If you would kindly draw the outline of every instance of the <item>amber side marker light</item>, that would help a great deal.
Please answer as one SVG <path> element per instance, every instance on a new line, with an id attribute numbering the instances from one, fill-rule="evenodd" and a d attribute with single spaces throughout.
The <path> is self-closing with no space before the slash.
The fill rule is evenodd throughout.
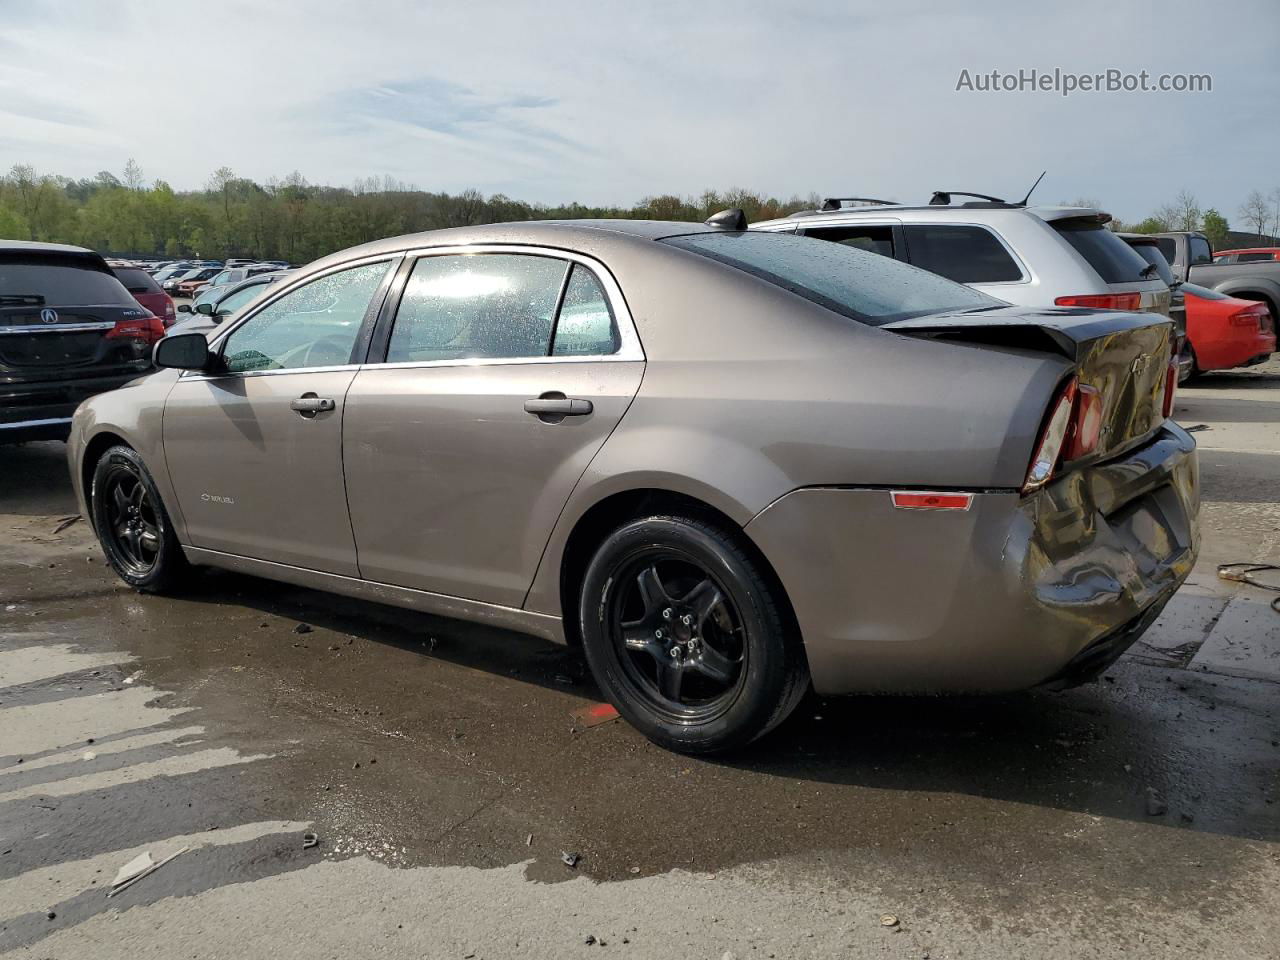
<path id="1" fill-rule="evenodd" d="M 957 510 L 967 510 L 972 506 L 973 493 L 918 491 L 892 491 L 891 496 L 893 506 L 900 509 Z"/>

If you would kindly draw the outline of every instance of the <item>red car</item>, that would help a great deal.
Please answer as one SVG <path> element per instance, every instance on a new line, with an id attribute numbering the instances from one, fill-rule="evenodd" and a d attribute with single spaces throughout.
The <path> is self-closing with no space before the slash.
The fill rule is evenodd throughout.
<path id="1" fill-rule="evenodd" d="M 166 294 L 150 274 L 138 267 L 111 264 L 112 271 L 129 292 L 142 306 L 161 319 L 166 328 L 176 321 L 176 312 L 174 302 L 170 296 Z"/>
<path id="2" fill-rule="evenodd" d="M 1222 263 L 1268 262 L 1280 259 L 1280 247 L 1258 247 L 1256 248 L 1244 248 L 1216 251 L 1213 255 L 1213 263 Z"/>
<path id="3" fill-rule="evenodd" d="M 1234 298 L 1192 283 L 1184 283 L 1181 287 L 1186 299 L 1187 336 L 1192 350 L 1195 373 L 1264 363 L 1277 348 L 1276 325 L 1265 303 Z"/>

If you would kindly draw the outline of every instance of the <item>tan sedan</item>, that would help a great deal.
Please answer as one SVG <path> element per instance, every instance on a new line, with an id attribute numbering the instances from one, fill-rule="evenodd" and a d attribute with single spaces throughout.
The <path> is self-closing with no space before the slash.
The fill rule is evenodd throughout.
<path id="1" fill-rule="evenodd" d="M 114 569 L 139 590 L 169 590 L 204 564 L 580 643 L 603 694 L 648 737 L 675 749 L 703 752 L 743 745 L 781 722 L 811 684 L 821 693 L 999 691 L 1092 678 L 1141 634 L 1186 576 L 1196 556 L 1197 473 L 1193 439 L 1167 418 L 1174 391 L 1168 318 L 1102 311 L 1018 308 L 886 257 L 803 237 L 750 232 L 736 213 L 709 225 L 623 221 L 505 224 L 387 239 L 330 256 L 281 281 L 212 334 L 169 335 L 155 349 L 160 371 L 79 407 L 69 443 L 72 479 Z"/>

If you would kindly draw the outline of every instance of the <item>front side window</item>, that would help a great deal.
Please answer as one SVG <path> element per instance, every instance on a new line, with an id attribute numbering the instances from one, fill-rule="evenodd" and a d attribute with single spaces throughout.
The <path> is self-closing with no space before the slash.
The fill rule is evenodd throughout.
<path id="1" fill-rule="evenodd" d="M 804 230 L 804 235 L 890 257 L 895 256 L 892 225 L 861 225 L 859 226 L 829 227 L 811 228 Z"/>
<path id="2" fill-rule="evenodd" d="M 990 231 L 977 226 L 934 224 L 930 225 L 909 225 L 904 228 L 910 263 L 960 283 L 980 283 L 1017 281 L 1022 279 L 1022 271 L 1007 250 Z"/>
<path id="3" fill-rule="evenodd" d="M 548 355 L 551 342 L 553 318 L 569 264 L 563 260 L 545 256 L 496 254 L 460 254 L 421 257 L 415 264 L 404 291 L 389 342 L 386 362 L 425 362 L 480 358 L 528 358 Z"/>
<path id="4" fill-rule="evenodd" d="M 998 307 L 1004 302 L 937 275 L 890 258 L 841 245 L 792 235 L 759 232 L 737 233 L 706 233 L 669 237 L 662 241 L 736 268 L 852 319 L 875 326 L 933 313 Z"/>
<path id="5" fill-rule="evenodd" d="M 225 341 L 222 353 L 227 371 L 233 373 L 267 370 L 301 369 L 350 363 L 363 321 L 371 301 L 390 265 L 388 260 L 328 274 L 291 291 L 266 307 L 232 332 Z"/>

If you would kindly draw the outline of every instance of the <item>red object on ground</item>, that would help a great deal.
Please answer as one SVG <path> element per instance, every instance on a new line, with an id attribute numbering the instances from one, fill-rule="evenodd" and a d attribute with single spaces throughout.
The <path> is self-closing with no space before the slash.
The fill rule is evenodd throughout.
<path id="1" fill-rule="evenodd" d="M 592 704 L 574 711 L 571 716 L 584 727 L 589 728 L 617 719 L 619 715 L 617 711 L 611 704 L 601 702 Z"/>
<path id="2" fill-rule="evenodd" d="M 1265 303 L 1233 298 L 1193 284 L 1183 284 L 1186 301 L 1187 335 L 1194 353 L 1197 372 L 1226 369 L 1265 361 L 1277 348 L 1276 323 Z"/>

